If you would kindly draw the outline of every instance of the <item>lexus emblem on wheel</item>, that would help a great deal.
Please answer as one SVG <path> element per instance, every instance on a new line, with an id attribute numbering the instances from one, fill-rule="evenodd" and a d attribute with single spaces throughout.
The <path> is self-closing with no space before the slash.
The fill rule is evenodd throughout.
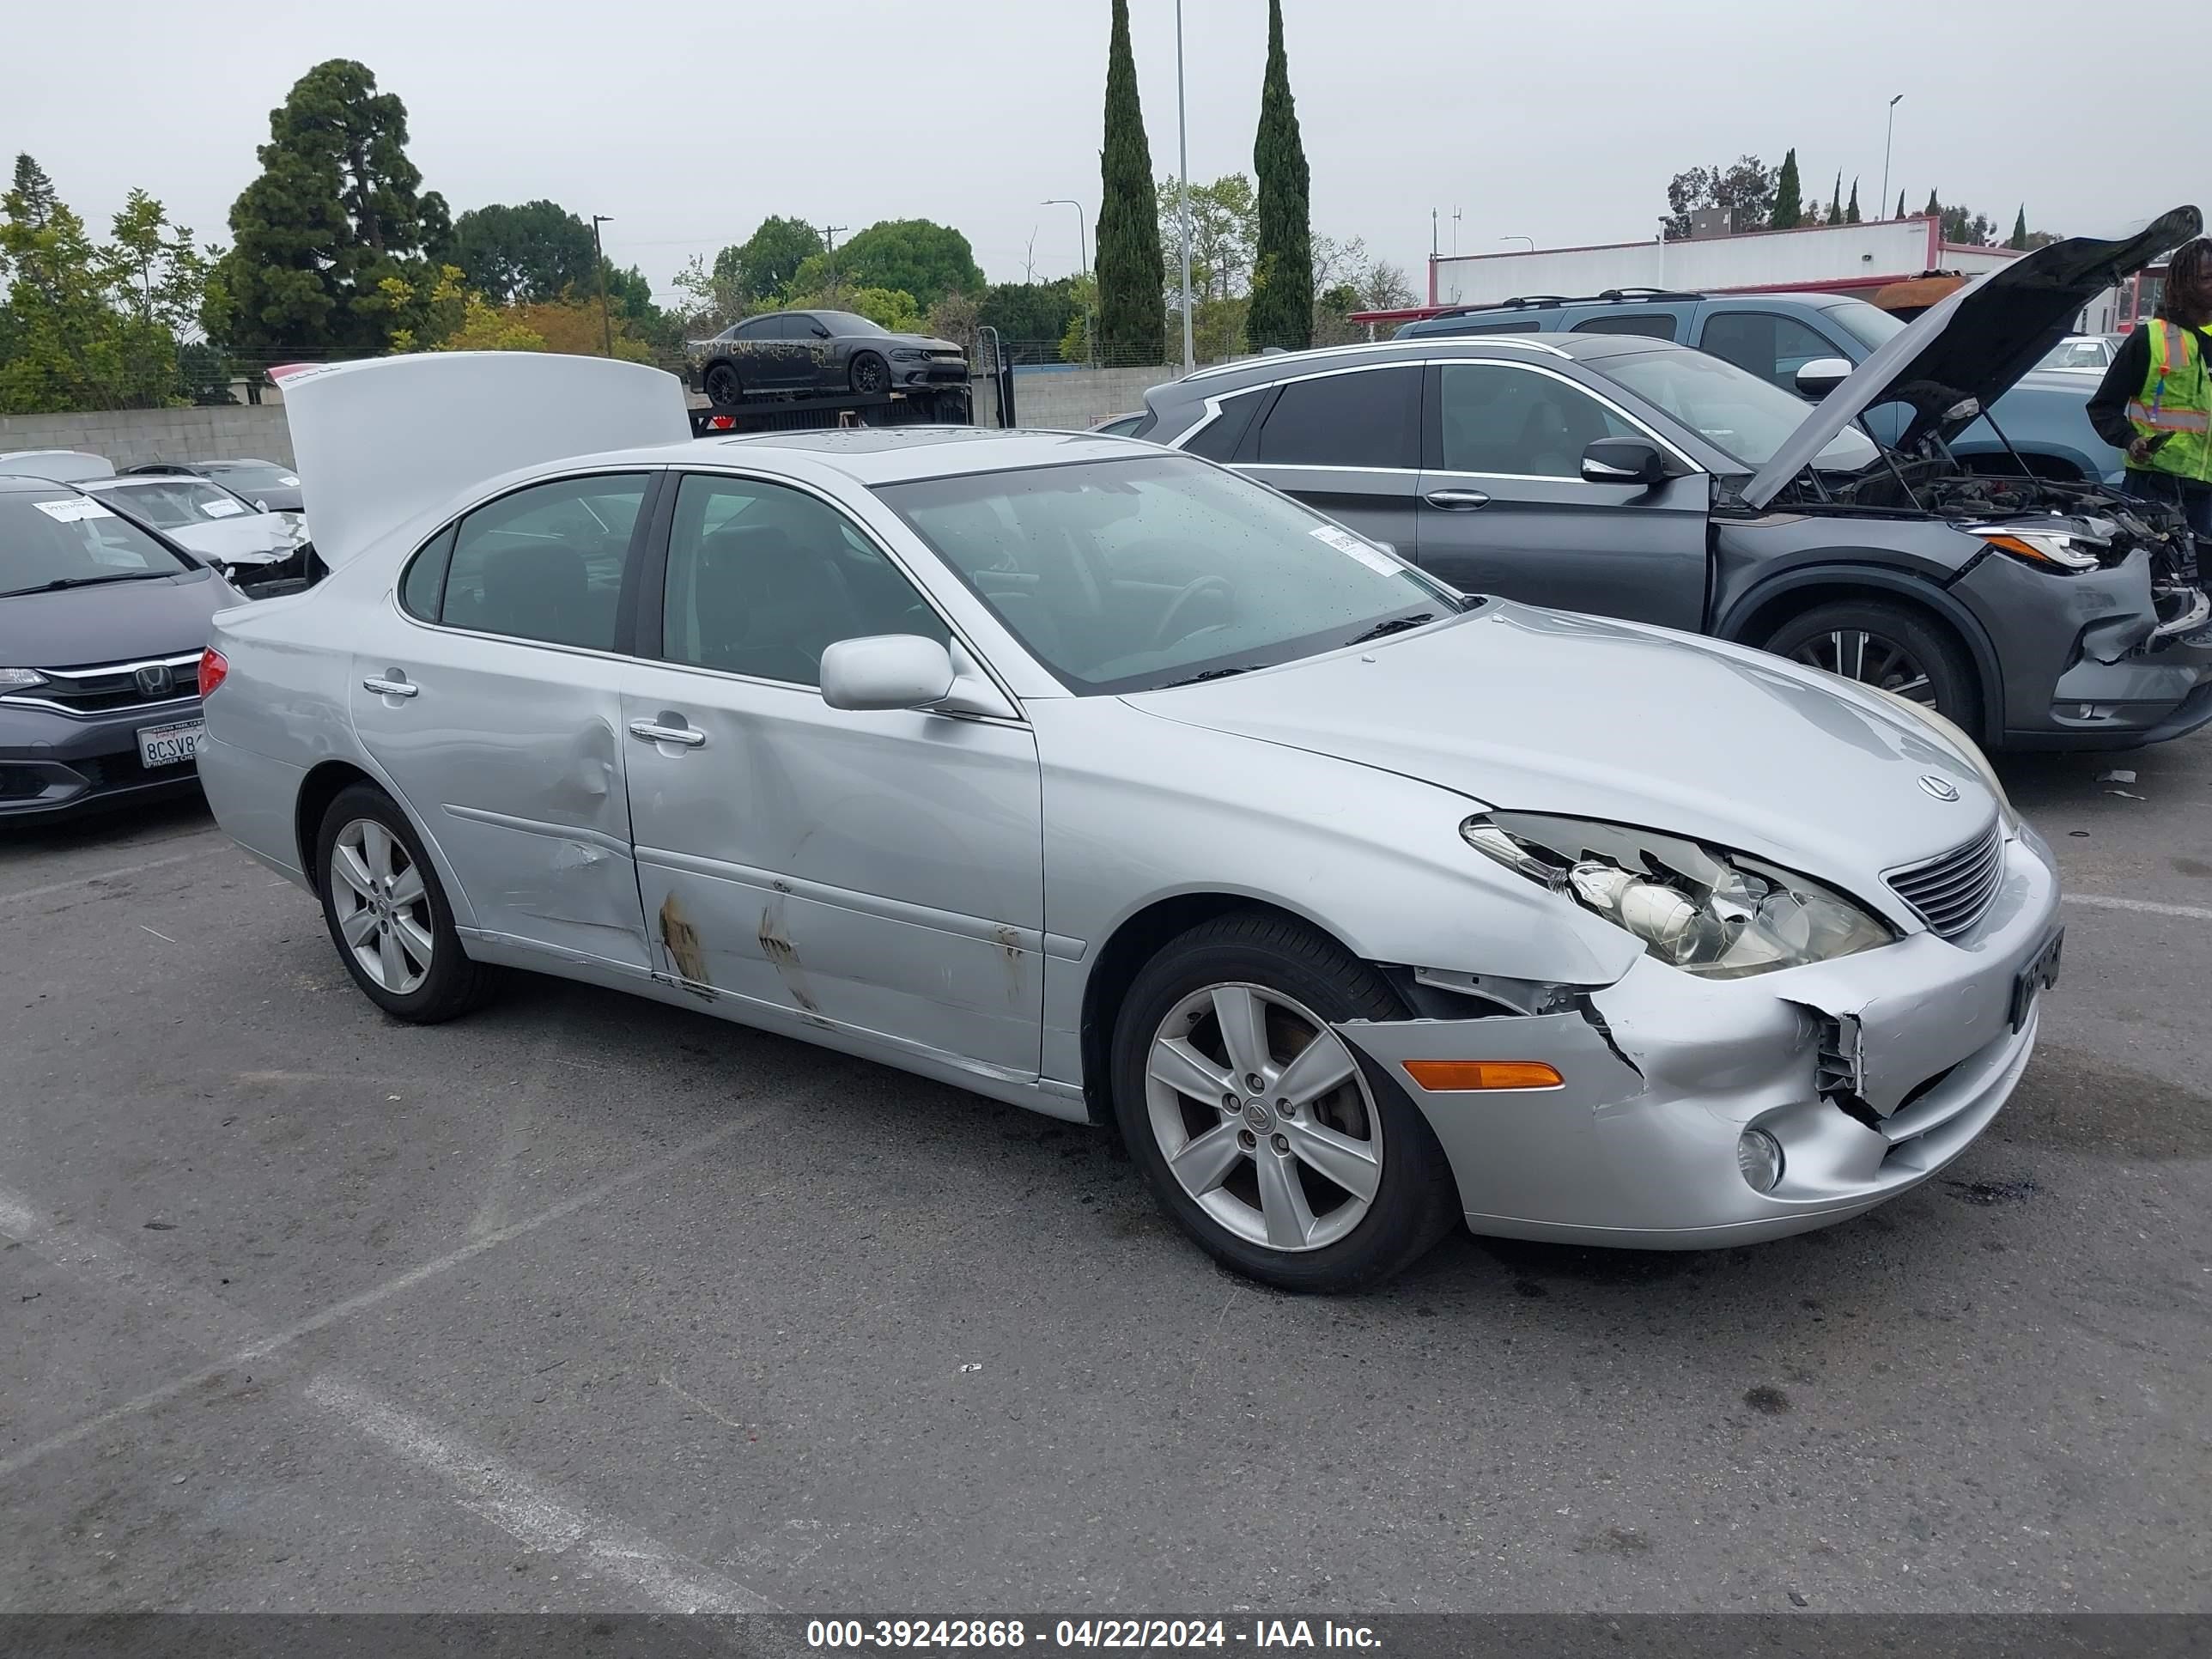
<path id="1" fill-rule="evenodd" d="M 1917 781 L 1919 787 L 1929 795 L 1940 801 L 1956 802 L 1960 799 L 1960 792 L 1956 786 L 1946 779 L 1933 774 L 1921 775 Z"/>
<path id="2" fill-rule="evenodd" d="M 138 667 L 135 672 L 134 678 L 142 693 L 150 697 L 162 696 L 173 689 L 173 671 L 165 664 L 157 663 Z"/>

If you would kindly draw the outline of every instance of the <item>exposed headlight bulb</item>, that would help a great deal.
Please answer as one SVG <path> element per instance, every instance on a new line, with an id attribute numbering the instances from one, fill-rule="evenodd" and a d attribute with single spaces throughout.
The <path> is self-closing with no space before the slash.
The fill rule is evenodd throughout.
<path id="1" fill-rule="evenodd" d="M 1710 948 L 1723 924 L 1682 893 L 1672 888 L 1641 879 L 1616 866 L 1592 860 L 1576 864 L 1569 872 L 1568 882 L 1578 898 L 1651 946 L 1668 961 L 1686 962 Z"/>

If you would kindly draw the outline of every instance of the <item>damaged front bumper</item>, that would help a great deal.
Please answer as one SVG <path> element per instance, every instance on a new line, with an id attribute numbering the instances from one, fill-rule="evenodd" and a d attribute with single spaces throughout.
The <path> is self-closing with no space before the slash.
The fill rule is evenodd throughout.
<path id="1" fill-rule="evenodd" d="M 1853 1216 L 1926 1180 L 1976 1139 L 2005 1103 L 2026 1067 L 2037 1031 L 2034 986 L 2051 961 L 2059 890 L 2047 848 L 2027 829 L 2008 841 L 2001 892 L 1978 927 L 1955 942 L 1923 932 L 1846 958 L 1733 981 L 1703 980 L 1645 957 L 1616 983 L 1583 994 L 1571 1012 L 1341 1024 L 1336 1030 L 1412 1098 L 1434 1130 L 1453 1169 L 1468 1226 L 1481 1234 L 1633 1248 L 1694 1249 L 1747 1243 L 1814 1229 Z M 1413 1084 L 1404 1062 L 1485 1059 L 1548 1061 L 1563 1080 L 1552 1089 L 1431 1092 Z M 1784 1150 L 1783 1175 L 1769 1192 L 1756 1191 L 1739 1170 L 1738 1143 L 1750 1128 L 1771 1134 Z"/>

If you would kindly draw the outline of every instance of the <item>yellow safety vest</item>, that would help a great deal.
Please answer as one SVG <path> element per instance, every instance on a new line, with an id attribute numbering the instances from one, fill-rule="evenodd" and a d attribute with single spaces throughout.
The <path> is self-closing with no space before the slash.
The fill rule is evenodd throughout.
<path id="1" fill-rule="evenodd" d="M 2126 408 L 2127 417 L 2142 434 L 2172 434 L 2146 461 L 2130 465 L 2195 480 L 2212 482 L 2212 381 L 2197 333 L 2169 321 L 2155 319 L 2142 325 L 2149 330 L 2150 359 L 2143 386 Z"/>

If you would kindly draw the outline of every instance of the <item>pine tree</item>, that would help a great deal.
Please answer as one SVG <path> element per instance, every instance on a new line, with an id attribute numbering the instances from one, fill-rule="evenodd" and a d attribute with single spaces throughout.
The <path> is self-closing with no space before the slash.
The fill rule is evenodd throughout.
<path id="1" fill-rule="evenodd" d="M 1837 177 L 1832 201 L 1826 213 L 1825 222 L 1831 227 L 1843 222 L 1843 210 L 1841 177 L 1840 170 Z"/>
<path id="2" fill-rule="evenodd" d="M 1303 349 L 1311 344 L 1313 304 L 1310 216 L 1310 169 L 1304 150 L 1289 79 L 1279 0 L 1270 0 L 1268 46 L 1254 158 L 1258 195 L 1258 230 L 1251 304 L 1246 322 L 1248 339 L 1255 349 Z"/>
<path id="3" fill-rule="evenodd" d="M 2027 250 L 2029 244 L 2023 203 L 2016 215 L 2015 224 L 2007 245 L 2011 249 L 2021 251 Z"/>
<path id="4" fill-rule="evenodd" d="M 1139 95 L 1129 27 L 1127 0 L 1113 0 L 1102 155 L 1102 203 L 1097 229 L 1097 267 L 1099 291 L 1099 349 L 1108 362 L 1152 366 L 1165 361 L 1164 268 L 1159 240 L 1156 191 Z"/>
<path id="5" fill-rule="evenodd" d="M 1796 151 L 1792 147 L 1786 153 L 1778 176 L 1774 204 L 1768 226 L 1775 229 L 1796 228 L 1803 223 L 1801 181 Z"/>
<path id="6" fill-rule="evenodd" d="M 403 294 L 427 296 L 439 282 L 435 261 L 451 243 L 452 224 L 441 196 L 420 191 L 421 174 L 406 155 L 406 112 L 397 95 L 377 93 L 374 73 L 357 62 L 336 58 L 311 68 L 270 116 L 270 141 L 258 150 L 263 173 L 240 195 L 230 213 L 234 245 L 210 279 L 204 321 L 209 335 L 242 356 L 375 354 L 389 349 L 393 335 L 424 320 Z"/>
<path id="7" fill-rule="evenodd" d="M 1862 222 L 1862 215 L 1858 199 L 1858 180 L 1855 178 L 1844 213 L 1844 222 L 1847 224 L 1856 224 Z"/>

